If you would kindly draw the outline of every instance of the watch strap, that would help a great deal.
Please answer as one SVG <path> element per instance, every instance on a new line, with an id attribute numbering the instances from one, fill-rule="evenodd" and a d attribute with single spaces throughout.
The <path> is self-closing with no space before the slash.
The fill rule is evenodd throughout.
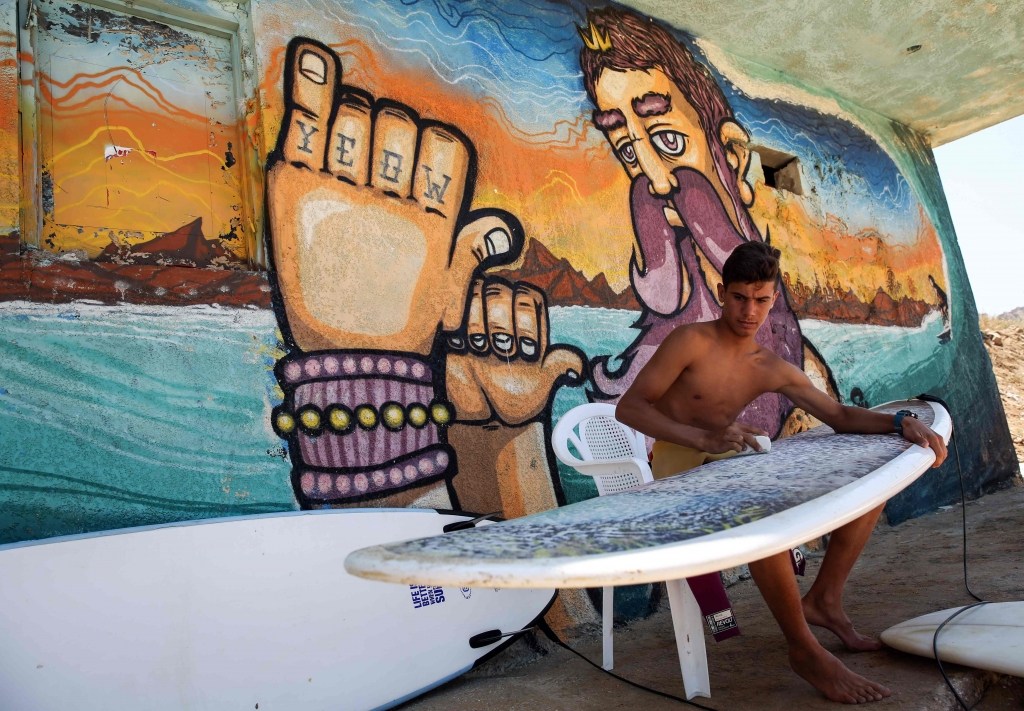
<path id="1" fill-rule="evenodd" d="M 917 415 L 911 411 L 905 409 L 901 409 L 895 413 L 893 420 L 893 425 L 896 432 L 902 436 L 903 434 L 903 419 L 908 416 L 918 420 Z"/>

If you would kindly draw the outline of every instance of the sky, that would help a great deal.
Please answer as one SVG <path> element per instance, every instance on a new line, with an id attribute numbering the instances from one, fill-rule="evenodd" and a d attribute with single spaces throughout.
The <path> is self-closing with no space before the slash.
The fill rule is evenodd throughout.
<path id="1" fill-rule="evenodd" d="M 933 150 L 978 311 L 990 315 L 999 315 L 1024 304 L 1024 185 L 1020 182 L 1024 152 L 1024 116 L 1019 116 Z"/>

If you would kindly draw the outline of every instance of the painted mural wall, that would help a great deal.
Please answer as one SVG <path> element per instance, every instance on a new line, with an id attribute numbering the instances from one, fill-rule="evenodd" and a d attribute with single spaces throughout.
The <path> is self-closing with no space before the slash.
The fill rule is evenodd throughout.
<path id="1" fill-rule="evenodd" d="M 113 11 L 66 0 L 38 0 L 29 12 L 4 0 L 0 45 L 0 224 L 9 232 L 0 249 L 0 542 L 175 520 L 325 506 L 440 506 L 515 516 L 594 496 L 593 483 L 556 463 L 548 441 L 552 423 L 575 404 L 617 399 L 669 329 L 718 315 L 714 291 L 727 252 L 746 240 L 768 240 L 782 250 L 784 294 L 759 338 L 844 402 L 867 406 L 928 391 L 948 400 L 959 428 L 962 462 L 973 496 L 1009 480 L 1016 464 L 935 166 L 925 139 L 897 124 L 728 55 L 703 41 L 604 4 L 317 0 L 304 6 L 261 0 L 239 9 L 182 1 L 174 12 Z M 960 494 L 952 461 L 889 504 L 892 521 L 928 511 Z M 779 437 L 813 424 L 774 395 L 755 402 L 743 416 Z M 26 124 L 20 137 L 14 107 Z"/>
<path id="2" fill-rule="evenodd" d="M 16 29 L 17 25 L 15 4 L 13 0 L 3 0 L 0 4 L 0 232 L 7 233 L 17 230 L 18 222 L 18 198 L 20 185 L 18 115 L 18 65 Z"/>

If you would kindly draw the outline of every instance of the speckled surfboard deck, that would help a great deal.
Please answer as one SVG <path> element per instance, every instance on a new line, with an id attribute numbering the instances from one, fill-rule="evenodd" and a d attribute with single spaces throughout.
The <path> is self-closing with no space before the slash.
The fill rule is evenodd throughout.
<path id="1" fill-rule="evenodd" d="M 874 508 L 916 480 L 935 461 L 932 450 L 912 445 L 897 434 L 873 435 L 838 434 L 824 425 L 775 443 L 769 454 L 713 462 L 687 473 L 653 482 L 637 490 L 589 500 L 482 528 L 437 537 L 360 549 L 349 555 L 344 566 L 353 574 L 375 580 L 406 583 L 516 587 L 588 587 L 654 582 L 707 573 L 766 557 L 829 532 Z M 889 403 L 873 409 L 888 413 L 908 408 L 948 441 L 951 430 L 951 418 L 941 405 L 917 400 Z"/>

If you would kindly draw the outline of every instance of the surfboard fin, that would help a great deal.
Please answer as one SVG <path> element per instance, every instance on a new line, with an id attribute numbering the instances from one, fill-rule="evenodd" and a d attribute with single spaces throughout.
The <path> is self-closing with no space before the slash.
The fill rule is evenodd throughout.
<path id="1" fill-rule="evenodd" d="M 446 525 L 442 529 L 444 533 L 471 528 L 475 527 L 477 523 L 486 520 L 501 520 L 502 511 L 498 511 L 480 515 L 472 519 L 454 522 Z"/>
<path id="2" fill-rule="evenodd" d="M 504 633 L 497 629 L 487 631 L 474 635 L 468 639 L 470 647 L 475 649 L 491 645 L 497 642 L 502 638 L 521 634 L 535 629 L 535 627 L 529 627 L 520 630 Z"/>

